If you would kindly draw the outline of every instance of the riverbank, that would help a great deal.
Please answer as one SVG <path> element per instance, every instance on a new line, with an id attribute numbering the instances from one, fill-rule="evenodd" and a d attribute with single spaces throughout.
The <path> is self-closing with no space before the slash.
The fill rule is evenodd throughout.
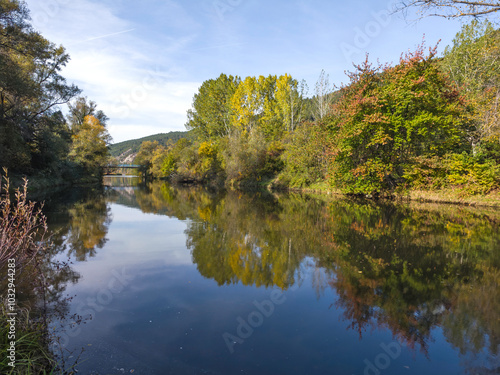
<path id="1" fill-rule="evenodd" d="M 29 183 L 28 196 L 29 199 L 39 201 L 44 200 L 48 193 L 52 195 L 57 192 L 65 190 L 72 187 L 90 187 L 94 187 L 102 184 L 102 178 L 88 178 L 88 177 L 77 179 L 66 179 L 59 176 L 54 176 L 43 174 L 36 174 L 28 176 L 13 173 L 9 173 L 8 175 L 10 182 L 10 190 L 13 191 L 19 188 L 23 188 L 25 176 Z"/>
<path id="2" fill-rule="evenodd" d="M 386 196 L 378 199 L 388 199 L 402 201 L 448 204 L 484 207 L 500 207 L 500 191 L 496 190 L 484 195 L 468 195 L 459 189 L 455 188 L 448 188 L 437 190 L 411 190 L 404 194 L 397 194 L 388 197 Z M 267 190 L 274 191 L 284 191 L 305 193 L 324 194 L 335 196 L 347 196 L 339 190 L 331 188 L 326 182 L 317 183 L 305 188 L 293 188 L 275 184 L 274 181 L 266 181 L 264 186 Z M 373 197 L 367 197 L 369 200 Z"/>
<path id="3" fill-rule="evenodd" d="M 434 203 L 484 207 L 500 207 L 500 191 L 496 190 L 486 194 L 479 194 L 473 195 L 464 193 L 460 188 L 444 188 L 437 190 L 411 190 L 403 194 L 386 195 L 377 197 L 376 199 L 409 202 Z M 291 187 L 281 184 L 274 179 L 269 178 L 253 183 L 240 184 L 237 186 L 227 186 L 226 188 L 234 190 L 250 191 L 257 190 L 267 190 L 271 192 L 285 192 L 302 193 L 346 197 L 350 196 L 337 189 L 333 189 L 327 182 L 321 182 L 313 184 L 307 187 Z M 188 184 L 197 184 L 209 186 L 213 188 L 220 188 L 220 185 L 215 185 L 208 183 L 192 181 Z M 371 196 L 367 196 L 366 199 L 375 199 Z M 175 182 L 174 184 L 184 185 L 183 183 Z"/>

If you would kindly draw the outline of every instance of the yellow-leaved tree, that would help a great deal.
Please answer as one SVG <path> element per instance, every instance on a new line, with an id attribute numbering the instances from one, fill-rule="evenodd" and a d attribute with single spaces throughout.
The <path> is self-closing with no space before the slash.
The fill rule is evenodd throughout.
<path id="1" fill-rule="evenodd" d="M 70 154 L 72 160 L 83 167 L 90 175 L 97 176 L 101 174 L 103 168 L 107 163 L 109 157 L 108 144 L 112 140 L 104 124 L 92 115 L 87 115 L 80 126 L 73 128 L 72 143 Z"/>

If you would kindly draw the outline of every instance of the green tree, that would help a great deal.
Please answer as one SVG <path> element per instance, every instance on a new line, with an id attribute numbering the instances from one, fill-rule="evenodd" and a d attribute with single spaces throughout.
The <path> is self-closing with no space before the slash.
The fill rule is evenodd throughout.
<path id="1" fill-rule="evenodd" d="M 204 140 L 226 136 L 231 131 L 231 110 L 230 101 L 240 82 L 240 78 L 221 74 L 218 78 L 205 81 L 193 99 L 193 108 L 188 111 L 188 121 L 186 125 L 186 129 L 194 129 L 199 137 Z"/>
<path id="2" fill-rule="evenodd" d="M 441 63 L 443 69 L 463 90 L 475 110 L 476 133 L 471 134 L 475 152 L 493 146 L 498 150 L 500 157 L 500 117 L 499 113 L 500 91 L 500 31 L 494 29 L 493 25 L 488 21 L 480 22 L 474 19 L 471 23 L 464 25 L 453 41 L 453 44 L 445 49 L 444 56 Z"/>
<path id="3" fill-rule="evenodd" d="M 23 2 L 8 0 L 0 0 L 0 164 L 16 170 L 25 172 L 30 170 L 32 159 L 32 151 L 37 152 L 34 141 L 35 135 L 47 122 L 47 118 L 51 117 L 56 111 L 57 106 L 66 103 L 81 91 L 75 86 L 68 84 L 60 74 L 61 69 L 67 64 L 69 58 L 63 47 L 58 47 L 44 38 L 32 28 L 29 22 L 29 13 Z"/>
<path id="4" fill-rule="evenodd" d="M 319 121 L 315 123 L 306 122 L 284 140 L 284 151 L 282 157 L 284 161 L 284 169 L 279 178 L 279 182 L 288 186 L 295 187 L 305 187 L 315 183 L 322 182 L 326 179 L 328 168 L 328 159 L 327 151 L 329 143 L 329 134 L 326 130 L 323 122 Z"/>

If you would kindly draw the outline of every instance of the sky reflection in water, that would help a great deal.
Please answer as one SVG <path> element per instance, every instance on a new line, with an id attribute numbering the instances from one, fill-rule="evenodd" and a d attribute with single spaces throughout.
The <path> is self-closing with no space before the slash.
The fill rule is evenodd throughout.
<path id="1" fill-rule="evenodd" d="M 53 227 L 65 228 L 60 232 L 59 251 L 74 258 L 73 270 L 80 275 L 76 283 L 66 285 L 65 293 L 76 296 L 69 304 L 70 314 L 81 314 L 87 322 L 62 334 L 68 349 L 77 351 L 85 346 L 79 373 L 113 374 L 128 373 L 145 374 L 481 374 L 498 372 L 500 254 L 499 216 L 494 212 L 446 206 L 403 206 L 292 195 L 273 196 L 260 193 L 211 193 L 200 188 L 174 188 L 162 183 L 155 183 L 147 188 L 115 187 L 64 206 L 52 221 Z"/>

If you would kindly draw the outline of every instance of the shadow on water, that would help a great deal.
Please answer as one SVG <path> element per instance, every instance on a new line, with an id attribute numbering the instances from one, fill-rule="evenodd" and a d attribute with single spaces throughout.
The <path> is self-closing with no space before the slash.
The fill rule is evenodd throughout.
<path id="1" fill-rule="evenodd" d="M 118 182 L 104 190 L 91 193 L 49 212 L 51 227 L 54 231 L 54 255 L 65 254 L 77 262 L 88 261 L 106 245 L 108 229 L 112 223 L 110 204 L 141 210 L 145 214 L 153 214 L 177 219 L 186 223 L 184 232 L 186 244 L 197 270 L 204 278 L 215 281 L 219 287 L 238 285 L 256 288 L 278 288 L 284 292 L 298 285 L 310 284 L 318 299 L 331 298 L 330 311 L 339 311 L 344 324 L 362 339 L 375 330 L 388 331 L 400 344 L 429 357 L 434 331 L 439 330 L 447 342 L 460 353 L 461 366 L 463 373 L 499 373 L 500 315 L 500 213 L 455 206 L 379 203 L 293 194 L 226 192 L 213 192 L 200 187 L 174 187 L 158 181 L 145 187 L 124 186 Z M 54 290 L 62 290 L 63 283 L 78 282 L 78 275 L 72 274 L 56 282 Z"/>

